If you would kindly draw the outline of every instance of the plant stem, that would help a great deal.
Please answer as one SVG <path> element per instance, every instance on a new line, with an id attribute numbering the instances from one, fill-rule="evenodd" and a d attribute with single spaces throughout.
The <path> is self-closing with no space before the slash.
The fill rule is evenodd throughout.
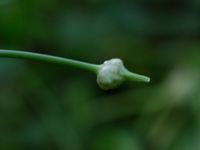
<path id="1" fill-rule="evenodd" d="M 130 72 L 131 71 L 126 70 L 125 75 L 126 78 L 130 81 L 146 82 L 150 82 L 150 78 L 146 76 L 134 73 Z"/>
<path id="2" fill-rule="evenodd" d="M 149 82 L 150 78 L 145 76 L 130 72 L 125 68 L 121 59 L 112 59 L 104 62 L 103 64 L 99 65 L 83 62 L 66 58 L 59 57 L 50 55 L 42 54 L 31 52 L 20 51 L 12 50 L 0 50 L 0 57 L 15 58 L 25 59 L 41 61 L 59 64 L 76 67 L 80 69 L 84 69 L 92 72 L 96 74 L 97 74 L 97 82 L 100 88 L 107 90 L 116 88 L 121 85 L 124 81 L 130 81 Z"/>
<path id="3" fill-rule="evenodd" d="M 97 73 L 98 69 L 99 69 L 99 65 L 92 64 L 79 61 L 66 58 L 65 58 L 54 56 L 43 54 L 36 53 L 32 52 L 28 52 L 12 50 L 0 50 L 0 57 L 15 58 L 25 59 L 34 60 L 43 61 L 53 63 L 65 65 L 76 67 L 82 69 L 83 69 Z"/>

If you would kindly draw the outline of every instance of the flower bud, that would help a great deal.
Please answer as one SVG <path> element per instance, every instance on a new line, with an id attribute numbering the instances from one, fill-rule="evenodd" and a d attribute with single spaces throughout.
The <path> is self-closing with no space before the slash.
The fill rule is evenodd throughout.
<path id="1" fill-rule="evenodd" d="M 98 72 L 97 77 L 97 82 L 100 88 L 104 89 L 105 90 L 112 89 L 116 88 L 121 85 L 121 84 L 124 80 L 123 73 L 124 69 L 125 69 L 122 61 L 121 60 L 121 59 L 116 58 L 104 62 L 101 66 Z"/>
<path id="2" fill-rule="evenodd" d="M 114 59 L 108 60 L 103 63 L 100 67 L 97 73 L 97 82 L 100 88 L 106 90 L 113 89 L 119 87 L 123 82 L 128 80 L 130 81 L 134 81 L 149 82 L 150 80 L 150 78 L 145 76 L 133 73 L 129 71 L 125 68 L 121 59 L 115 58 Z"/>

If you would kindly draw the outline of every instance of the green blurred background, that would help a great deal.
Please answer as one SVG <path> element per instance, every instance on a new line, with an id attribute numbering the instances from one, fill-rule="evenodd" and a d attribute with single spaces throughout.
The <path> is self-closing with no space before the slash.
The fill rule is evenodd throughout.
<path id="1" fill-rule="evenodd" d="M 72 68 L 45 63 L 1 58 L 0 63 L 0 150 L 7 150 L 200 150 L 200 70 L 200 0 L 125 0 L 121 1 L 113 0 L 0 0 L 0 49 L 14 49 L 56 55 L 93 63 L 101 63 L 105 60 L 115 57 L 123 59 L 127 67 L 134 72 L 149 75 L 152 79 L 151 84 L 136 83 L 128 84 L 120 89 L 106 92 L 99 89 L 96 83 L 96 77 L 90 73 Z"/>

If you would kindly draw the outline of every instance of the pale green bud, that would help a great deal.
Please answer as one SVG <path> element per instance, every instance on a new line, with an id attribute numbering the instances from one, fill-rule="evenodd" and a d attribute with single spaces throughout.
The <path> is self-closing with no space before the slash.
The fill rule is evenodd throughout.
<path id="1" fill-rule="evenodd" d="M 150 80 L 150 78 L 140 75 L 133 73 L 132 73 L 125 68 L 121 59 L 116 58 L 109 60 L 105 61 L 101 66 L 100 64 L 100 68 L 97 73 L 97 82 L 100 88 L 106 90 L 113 89 L 119 87 L 123 82 L 127 80 L 138 81 L 149 82 Z"/>
<path id="2" fill-rule="evenodd" d="M 97 82 L 100 88 L 107 90 L 107 89 L 111 89 L 116 88 L 121 85 L 121 84 L 124 80 L 124 76 L 123 78 L 122 73 L 124 69 L 124 67 L 123 62 L 119 59 L 110 59 L 112 60 L 105 61 L 101 66 L 98 72 L 97 77 Z"/>

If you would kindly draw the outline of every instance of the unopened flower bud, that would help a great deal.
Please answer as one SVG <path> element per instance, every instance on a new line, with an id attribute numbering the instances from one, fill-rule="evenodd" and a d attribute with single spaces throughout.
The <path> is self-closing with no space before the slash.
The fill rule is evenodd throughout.
<path id="1" fill-rule="evenodd" d="M 100 88 L 104 89 L 106 90 L 115 88 L 121 85 L 121 84 L 124 80 L 122 73 L 124 69 L 124 67 L 123 62 L 119 59 L 110 59 L 112 60 L 105 61 L 101 66 L 98 72 L 97 77 L 97 82 Z"/>
<path id="2" fill-rule="evenodd" d="M 140 75 L 133 73 L 132 73 L 125 68 L 121 59 L 116 58 L 109 60 L 105 61 L 101 66 L 100 64 L 100 68 L 97 73 L 97 82 L 100 88 L 106 90 L 113 89 L 119 87 L 123 82 L 127 80 L 138 81 L 149 82 L 150 80 L 150 78 Z"/>

